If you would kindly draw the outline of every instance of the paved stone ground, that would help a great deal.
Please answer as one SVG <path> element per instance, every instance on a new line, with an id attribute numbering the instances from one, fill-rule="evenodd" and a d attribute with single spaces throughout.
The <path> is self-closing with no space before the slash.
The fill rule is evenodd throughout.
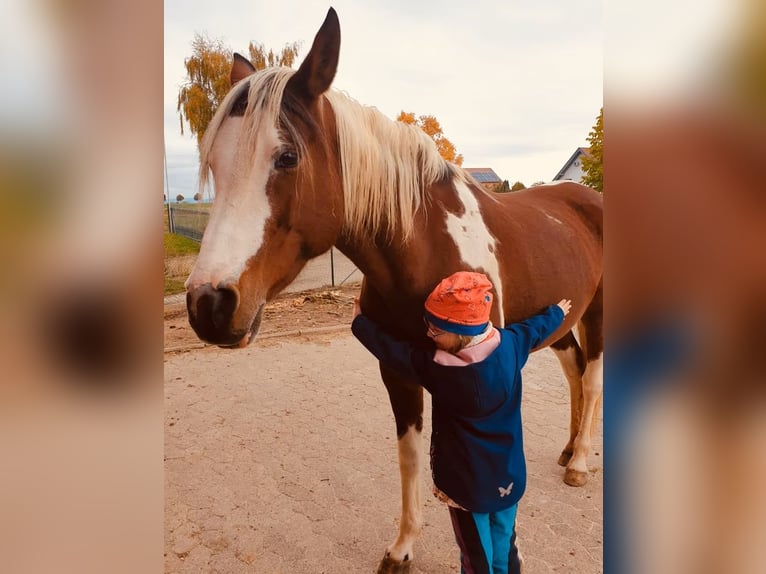
<path id="1" fill-rule="evenodd" d="M 245 350 L 233 351 L 209 348 L 165 355 L 165 430 L 166 480 L 165 569 L 166 573 L 276 574 L 373 573 L 386 545 L 395 537 L 400 502 L 395 429 L 385 389 L 380 381 L 375 361 L 345 329 L 333 333 L 258 341 Z M 589 484 L 577 490 L 562 484 L 563 469 L 555 463 L 567 436 L 569 406 L 566 384 L 553 354 L 547 350 L 532 355 L 525 369 L 524 414 L 529 477 L 527 492 L 520 505 L 518 530 L 528 574 L 559 572 L 593 574 L 602 572 L 602 501 L 601 426 L 594 441 Z M 424 531 L 416 546 L 413 574 L 441 574 L 460 571 L 446 509 L 430 496 L 430 477 L 425 460 L 423 477 Z M 425 440 L 430 440 L 430 405 L 426 409 Z"/>

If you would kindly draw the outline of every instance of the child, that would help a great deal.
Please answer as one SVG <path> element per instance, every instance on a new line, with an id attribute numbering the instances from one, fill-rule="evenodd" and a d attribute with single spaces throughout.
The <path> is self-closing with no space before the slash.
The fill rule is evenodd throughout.
<path id="1" fill-rule="evenodd" d="M 521 573 L 521 561 L 516 544 L 515 523 L 517 504 L 526 487 L 526 468 L 522 444 L 521 405 L 521 371 L 531 350 L 550 336 L 560 326 L 572 303 L 564 299 L 534 317 L 502 329 L 494 328 L 489 320 L 493 299 L 491 283 L 484 274 L 460 271 L 442 280 L 425 301 L 426 334 L 435 344 L 435 350 L 423 351 L 389 336 L 361 312 L 359 302 L 355 299 L 352 332 L 384 365 L 404 375 L 415 376 L 432 396 L 432 416 L 431 463 L 435 495 L 448 505 L 455 536 L 461 551 L 462 573 Z"/>

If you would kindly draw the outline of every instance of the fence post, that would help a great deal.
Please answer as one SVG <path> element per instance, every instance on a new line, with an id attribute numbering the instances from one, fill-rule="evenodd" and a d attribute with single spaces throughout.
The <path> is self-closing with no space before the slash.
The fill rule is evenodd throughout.
<path id="1" fill-rule="evenodd" d="M 331 286 L 333 287 L 335 286 L 334 271 L 334 262 L 333 249 L 331 246 L 330 251 L 330 255 L 331 275 Z"/>
<path id="2" fill-rule="evenodd" d="M 175 228 L 173 218 L 173 213 L 172 206 L 170 200 L 168 200 L 168 222 L 169 232 L 171 233 L 175 233 Z"/>

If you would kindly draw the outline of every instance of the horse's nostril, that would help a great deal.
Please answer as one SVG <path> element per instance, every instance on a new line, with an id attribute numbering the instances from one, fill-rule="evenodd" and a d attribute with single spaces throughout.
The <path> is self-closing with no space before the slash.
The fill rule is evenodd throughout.
<path id="1" fill-rule="evenodd" d="M 228 287 L 214 288 L 209 284 L 205 284 L 187 292 L 187 307 L 191 324 L 195 330 L 203 339 L 213 342 L 231 338 L 231 321 L 238 304 L 239 298 L 236 288 Z"/>
<path id="2" fill-rule="evenodd" d="M 215 289 L 212 304 L 213 308 L 212 317 L 213 325 L 217 328 L 223 328 L 227 326 L 236 308 L 237 302 L 237 297 L 235 292 L 229 289 Z"/>
<path id="3" fill-rule="evenodd" d="M 237 300 L 237 294 L 232 290 L 227 288 L 217 289 L 208 284 L 201 287 L 190 294 L 192 303 L 191 307 L 197 320 L 204 323 L 211 323 L 215 328 L 219 329 L 227 326 L 236 308 Z"/>

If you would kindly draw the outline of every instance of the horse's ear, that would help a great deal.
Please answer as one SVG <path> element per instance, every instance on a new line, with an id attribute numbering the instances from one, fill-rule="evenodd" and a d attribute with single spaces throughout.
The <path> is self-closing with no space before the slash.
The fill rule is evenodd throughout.
<path id="1" fill-rule="evenodd" d="M 232 86 L 241 80 L 255 72 L 256 70 L 250 61 L 238 53 L 234 53 L 233 58 L 233 62 L 230 77 L 231 84 Z"/>
<path id="2" fill-rule="evenodd" d="M 340 46 L 340 26 L 336 11 L 330 7 L 324 22 L 316 35 L 310 51 L 294 76 L 290 79 L 289 83 L 295 94 L 309 100 L 315 99 L 330 88 L 336 72 L 338 63 Z"/>

